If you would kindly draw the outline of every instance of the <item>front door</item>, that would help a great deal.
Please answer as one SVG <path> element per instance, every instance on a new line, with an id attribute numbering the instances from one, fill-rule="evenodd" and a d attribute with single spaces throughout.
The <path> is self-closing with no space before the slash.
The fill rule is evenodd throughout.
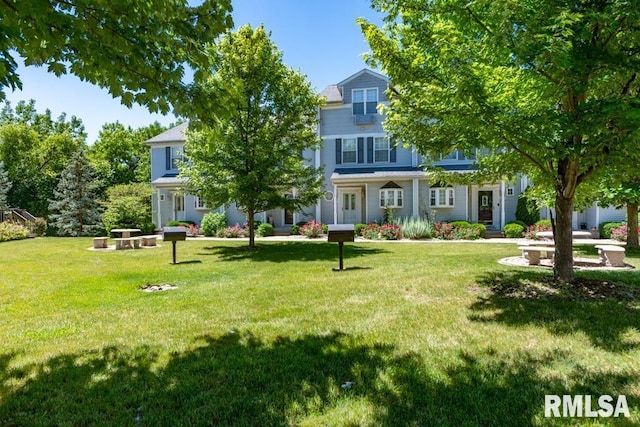
<path id="1" fill-rule="evenodd" d="M 173 195 L 174 207 L 174 220 L 182 221 L 185 220 L 185 206 L 184 195 L 180 194 L 175 194 Z"/>
<path id="2" fill-rule="evenodd" d="M 493 191 L 478 191 L 478 222 L 485 225 L 493 225 Z"/>
<path id="3" fill-rule="evenodd" d="M 342 196 L 342 223 L 347 224 L 354 224 L 359 222 L 359 194 L 355 192 L 344 192 Z"/>

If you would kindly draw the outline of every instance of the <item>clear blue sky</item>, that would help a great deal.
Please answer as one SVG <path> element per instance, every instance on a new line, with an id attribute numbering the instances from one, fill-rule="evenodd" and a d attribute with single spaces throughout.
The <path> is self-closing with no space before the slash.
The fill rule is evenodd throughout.
<path id="1" fill-rule="evenodd" d="M 271 38 L 283 55 L 284 62 L 289 66 L 307 75 L 310 82 L 319 92 L 328 85 L 336 83 L 366 67 L 361 54 L 370 50 L 355 20 L 360 16 L 378 24 L 382 17 L 370 8 L 370 0 L 232 0 L 234 24 L 238 27 L 248 23 L 255 27 L 262 24 L 272 33 Z M 39 112 L 50 109 L 54 118 L 65 111 L 68 117 L 75 115 L 83 121 L 88 137 L 87 142 L 91 144 L 96 140 L 103 124 L 117 121 L 134 128 L 145 126 L 155 121 L 168 125 L 176 120 L 174 116 L 152 115 L 143 107 L 126 108 L 104 90 L 69 75 L 58 78 L 46 72 L 46 67 L 20 67 L 19 72 L 23 84 L 23 90 L 14 92 L 7 90 L 7 99 L 15 106 L 16 101 L 34 99 Z"/>

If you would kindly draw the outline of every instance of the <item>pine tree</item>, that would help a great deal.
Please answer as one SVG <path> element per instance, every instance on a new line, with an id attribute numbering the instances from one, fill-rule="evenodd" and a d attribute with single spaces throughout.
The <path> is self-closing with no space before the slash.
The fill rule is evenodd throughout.
<path id="1" fill-rule="evenodd" d="M 72 156 L 62 173 L 54 194 L 54 200 L 50 201 L 49 209 L 51 213 L 49 217 L 51 223 L 58 231 L 59 235 L 79 236 L 92 234 L 98 227 L 100 219 L 96 194 L 98 186 L 95 177 L 95 172 L 85 155 L 84 151 L 80 150 Z"/>
<path id="2" fill-rule="evenodd" d="M 9 208 L 8 203 L 8 193 L 12 185 L 8 177 L 8 172 L 4 168 L 4 163 L 0 161 L 0 211 Z"/>

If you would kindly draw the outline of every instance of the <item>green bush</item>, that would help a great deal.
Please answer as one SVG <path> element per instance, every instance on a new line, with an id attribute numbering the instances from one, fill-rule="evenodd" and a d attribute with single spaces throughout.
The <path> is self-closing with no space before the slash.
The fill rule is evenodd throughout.
<path id="1" fill-rule="evenodd" d="M 612 230 L 617 228 L 624 224 L 623 222 L 615 222 L 611 221 L 609 222 L 604 222 L 599 224 L 599 229 L 600 237 L 603 238 L 609 239 L 611 238 Z"/>
<path id="2" fill-rule="evenodd" d="M 469 240 L 473 240 L 486 237 L 486 228 L 483 224 L 475 223 L 472 224 L 467 221 L 461 220 L 455 221 L 449 223 L 453 230 L 453 235 L 455 239 Z"/>
<path id="3" fill-rule="evenodd" d="M 268 223 L 262 223 L 257 227 L 256 234 L 257 236 L 262 237 L 272 236 L 274 234 L 274 230 L 272 225 Z"/>
<path id="4" fill-rule="evenodd" d="M 138 228 L 142 230 L 151 225 L 151 189 L 149 185 L 138 183 L 137 184 L 119 185 L 114 186 L 108 189 L 108 201 L 104 203 L 105 209 L 102 219 L 103 224 L 106 231 L 116 228 Z"/>
<path id="5" fill-rule="evenodd" d="M 450 224 L 455 228 L 462 228 L 466 227 L 470 225 L 470 222 L 469 222 L 465 220 L 456 220 L 455 221 L 451 221 L 447 222 Z"/>
<path id="6" fill-rule="evenodd" d="M 515 215 L 516 219 L 524 223 L 525 228 L 530 225 L 537 223 L 540 219 L 540 212 L 534 201 L 530 200 L 525 194 L 521 194 L 518 198 L 516 210 Z"/>
<path id="7" fill-rule="evenodd" d="M 432 237 L 431 232 L 431 226 L 428 220 L 420 218 L 404 218 L 400 223 L 402 236 L 403 238 L 416 240 L 423 239 L 428 239 Z"/>
<path id="8" fill-rule="evenodd" d="M 356 236 L 361 236 L 362 234 L 362 229 L 366 228 L 367 226 L 367 224 L 362 223 L 358 223 L 354 225 L 355 233 Z"/>
<path id="9" fill-rule="evenodd" d="M 21 225 L 12 223 L 8 221 L 0 223 L 0 242 L 5 241 L 15 240 L 19 240 L 27 238 L 29 232 L 27 228 Z"/>
<path id="10" fill-rule="evenodd" d="M 547 219 L 544 219 L 536 221 L 534 225 L 538 227 L 544 227 L 549 229 L 550 230 L 552 229 L 552 225 L 551 220 Z"/>
<path id="11" fill-rule="evenodd" d="M 32 222 L 30 226 L 31 232 L 37 236 L 43 236 L 46 234 L 47 228 L 47 223 L 46 219 L 39 217 Z"/>
<path id="12" fill-rule="evenodd" d="M 227 225 L 227 221 L 225 213 L 211 212 L 204 215 L 201 224 L 201 229 L 205 236 L 215 236 L 219 234 Z"/>
<path id="13" fill-rule="evenodd" d="M 316 238 L 325 232 L 325 227 L 323 227 L 323 224 L 319 223 L 314 220 L 312 220 L 299 227 L 299 234 L 300 234 L 308 238 Z"/>
<path id="14" fill-rule="evenodd" d="M 503 231 L 504 229 L 505 236 L 509 238 L 519 238 L 523 237 L 523 233 L 525 229 L 525 227 L 518 223 L 512 222 L 514 223 L 509 223 L 505 225 Z"/>
<path id="15" fill-rule="evenodd" d="M 196 225 L 196 223 L 192 221 L 180 221 L 174 220 L 167 223 L 166 224 L 167 227 L 174 227 L 179 226 L 188 227 L 191 225 Z"/>

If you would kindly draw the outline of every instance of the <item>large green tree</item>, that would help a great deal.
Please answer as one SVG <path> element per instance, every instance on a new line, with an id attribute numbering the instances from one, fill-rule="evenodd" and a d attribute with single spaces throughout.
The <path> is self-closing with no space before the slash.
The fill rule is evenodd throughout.
<path id="1" fill-rule="evenodd" d="M 107 1 L 81 0 L 2 0 L 0 5 L 0 100 L 5 97 L 3 87 L 14 89 L 23 87 L 17 69 L 16 55 L 22 56 L 26 65 L 46 65 L 49 71 L 59 75 L 69 73 L 106 89 L 128 107 L 135 103 L 147 106 L 150 111 L 168 112 L 172 105 L 183 102 L 187 94 L 184 83 L 185 67 L 197 69 L 209 67 L 211 58 L 203 47 L 232 26 L 230 0 L 205 0 L 201 5 L 192 7 L 186 0 L 111 0 Z"/>
<path id="2" fill-rule="evenodd" d="M 479 162 L 480 171 L 496 178 L 511 177 L 520 170 L 531 177 L 537 185 L 553 189 L 556 225 L 555 230 L 556 249 L 554 275 L 559 281 L 574 281 L 571 223 L 575 194 L 580 186 L 594 179 L 595 173 L 621 163 L 637 169 L 639 152 L 637 135 L 640 124 L 638 72 L 640 68 L 640 9 L 635 3 L 622 0 L 600 1 L 568 0 L 373 0 L 373 6 L 387 15 L 383 28 L 359 21 L 373 52 L 373 58 L 391 78 L 396 88 L 390 91 L 391 103 L 387 113 L 386 128 L 423 153 L 485 147 L 492 153 Z"/>
<path id="3" fill-rule="evenodd" d="M 181 174 L 188 178 L 189 188 L 211 207 L 233 202 L 247 214 L 250 233 L 250 247 L 254 247 L 254 213 L 276 208 L 297 210 L 315 203 L 321 195 L 322 172 L 308 164 L 301 154 L 306 150 L 315 149 L 320 142 L 316 132 L 317 112 L 322 100 L 315 93 L 304 75 L 285 66 L 281 55 L 263 27 L 242 26 L 237 32 L 227 34 L 219 43 L 220 54 L 218 66 L 211 70 L 211 74 L 201 85 L 209 94 L 225 94 L 219 102 L 225 105 L 227 113 L 221 116 L 214 112 L 194 116 L 191 123 L 197 130 L 189 133 L 185 149 L 185 153 L 189 161 L 181 166 Z M 295 189 L 296 198 L 286 197 Z"/>
<path id="4" fill-rule="evenodd" d="M 8 201 L 8 193 L 12 185 L 11 181 L 9 179 L 8 174 L 4 167 L 4 163 L 0 160 L 0 211 L 7 209 L 10 207 Z M 0 219 L 2 219 L 2 213 L 0 212 Z"/>

